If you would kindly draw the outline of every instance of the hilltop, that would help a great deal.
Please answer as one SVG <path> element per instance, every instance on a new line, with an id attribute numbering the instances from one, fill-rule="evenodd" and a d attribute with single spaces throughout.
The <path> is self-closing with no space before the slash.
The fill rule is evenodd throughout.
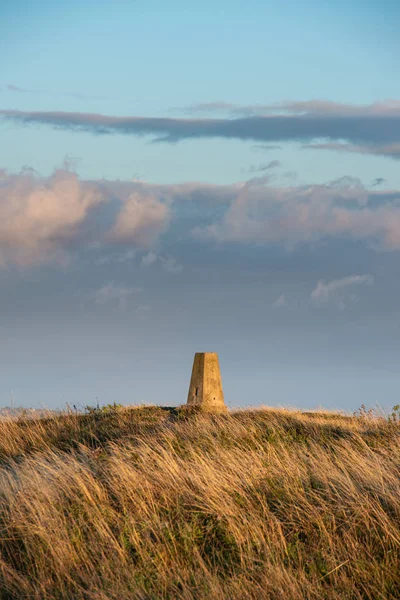
<path id="1" fill-rule="evenodd" d="M 362 411 L 358 416 L 265 409 L 238 411 L 216 416 L 158 407 L 110 408 L 85 414 L 50 415 L 44 418 L 0 419 L 0 599 L 23 599 L 125 600 L 132 599 L 303 599 L 328 600 L 394 598 L 400 597 L 400 429 L 396 417 L 389 420 Z"/>

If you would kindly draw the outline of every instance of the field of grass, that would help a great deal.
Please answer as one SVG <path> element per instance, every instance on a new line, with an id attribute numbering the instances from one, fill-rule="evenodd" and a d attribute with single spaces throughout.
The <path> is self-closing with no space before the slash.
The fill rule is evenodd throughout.
<path id="1" fill-rule="evenodd" d="M 131 599 L 264 599 L 400 599 L 400 424 L 364 414 L 358 417 L 279 410 L 239 411 L 220 416 L 196 415 L 153 407 L 103 411 L 85 415 L 72 414 L 39 419 L 0 420 L 0 599 L 126 600 Z"/>

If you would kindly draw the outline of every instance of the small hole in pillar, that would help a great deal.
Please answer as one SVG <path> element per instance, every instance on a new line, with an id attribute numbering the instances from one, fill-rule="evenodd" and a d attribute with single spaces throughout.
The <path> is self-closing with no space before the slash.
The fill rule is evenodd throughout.
<path id="1" fill-rule="evenodd" d="M 195 389 L 195 396 L 197 397 L 198 396 L 198 392 L 199 388 L 197 386 Z"/>

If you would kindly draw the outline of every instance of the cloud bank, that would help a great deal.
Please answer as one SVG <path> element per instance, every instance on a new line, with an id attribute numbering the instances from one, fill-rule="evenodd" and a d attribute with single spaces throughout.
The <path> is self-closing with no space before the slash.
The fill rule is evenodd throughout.
<path id="1" fill-rule="evenodd" d="M 236 107 L 223 102 L 222 110 L 232 110 L 236 116 L 227 118 L 156 118 L 136 116 L 119 117 L 88 113 L 0 110 L 0 117 L 4 120 L 10 120 L 24 125 L 40 124 L 72 131 L 82 131 L 94 134 L 119 134 L 141 136 L 151 136 L 156 142 L 177 142 L 189 139 L 220 138 L 245 140 L 262 143 L 287 142 L 299 142 L 308 146 L 318 140 L 325 140 L 314 148 L 378 154 L 394 158 L 399 157 L 400 131 L 400 102 L 395 100 L 380 102 L 366 106 L 341 104 L 327 101 L 316 100 L 307 102 L 294 102 L 277 105 Z M 221 110 L 220 103 L 207 105 L 213 110 Z"/>
<path id="2" fill-rule="evenodd" d="M 243 186 L 229 206 L 222 218 L 204 227 L 195 228 L 194 233 L 197 237 L 213 239 L 220 242 L 236 242 L 256 244 L 280 244 L 290 249 L 299 244 L 314 243 L 329 237 L 347 237 L 351 239 L 367 241 L 387 250 L 400 249 L 400 192 L 379 193 L 367 191 L 360 181 L 348 177 L 327 184 L 281 188 L 259 185 L 254 179 Z"/>
<path id="3" fill-rule="evenodd" d="M 2 265 L 13 264 L 24 266 L 49 262 L 64 262 L 74 253 L 92 248 L 104 249 L 103 255 L 97 257 L 98 264 L 110 263 L 109 254 L 118 262 L 126 262 L 142 252 L 142 267 L 149 267 L 155 262 L 167 273 L 178 273 L 183 267 L 169 257 L 161 245 L 164 235 L 194 244 L 220 244 L 237 243 L 251 245 L 278 245 L 289 251 L 304 243 L 313 246 L 330 238 L 356 240 L 376 249 L 389 251 L 400 249 L 400 192 L 395 190 L 367 190 L 359 180 L 348 177 L 322 185 L 273 187 L 268 176 L 254 177 L 247 182 L 229 185 L 216 185 L 196 183 L 161 185 L 140 182 L 102 181 L 82 181 L 76 174 L 64 169 L 57 170 L 49 177 L 41 177 L 31 170 L 26 169 L 16 175 L 0 170 L 0 260 Z"/>

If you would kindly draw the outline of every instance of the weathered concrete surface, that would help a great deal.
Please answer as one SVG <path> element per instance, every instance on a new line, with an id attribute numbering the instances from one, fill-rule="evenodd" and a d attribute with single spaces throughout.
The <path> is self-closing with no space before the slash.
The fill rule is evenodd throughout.
<path id="1" fill-rule="evenodd" d="M 188 395 L 187 404 L 188 407 L 198 407 L 207 412 L 226 412 L 227 408 L 224 402 L 224 398 L 218 358 L 217 353 L 196 353 L 194 359 L 191 378 Z"/>

